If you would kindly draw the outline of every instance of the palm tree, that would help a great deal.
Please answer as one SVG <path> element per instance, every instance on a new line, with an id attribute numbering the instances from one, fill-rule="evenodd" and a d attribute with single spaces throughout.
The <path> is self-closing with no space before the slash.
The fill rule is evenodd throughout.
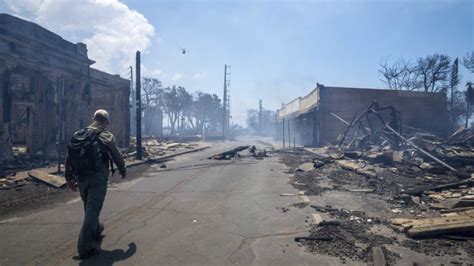
<path id="1" fill-rule="evenodd" d="M 466 85 L 467 89 L 465 93 L 466 100 L 467 104 L 466 111 L 466 115 L 465 128 L 468 128 L 468 123 L 471 113 L 470 108 L 473 101 L 474 103 L 474 92 L 473 83 L 471 82 L 467 82 Z"/>

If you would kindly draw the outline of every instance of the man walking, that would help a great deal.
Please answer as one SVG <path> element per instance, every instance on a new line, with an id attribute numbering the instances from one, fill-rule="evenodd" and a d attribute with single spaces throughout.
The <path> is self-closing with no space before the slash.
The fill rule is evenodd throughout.
<path id="1" fill-rule="evenodd" d="M 107 111 L 99 109 L 94 113 L 92 125 L 75 132 L 68 147 L 68 151 L 66 161 L 66 174 L 67 186 L 74 192 L 78 186 L 84 206 L 84 219 L 78 241 L 78 251 L 80 259 L 84 259 L 100 252 L 100 246 L 102 239 L 102 233 L 105 227 L 99 221 L 100 214 L 106 194 L 109 171 L 109 162 L 113 172 L 112 160 L 116 164 L 122 177 L 126 177 L 126 170 L 123 158 L 117 147 L 114 135 L 105 129 L 109 123 L 109 115 Z"/>

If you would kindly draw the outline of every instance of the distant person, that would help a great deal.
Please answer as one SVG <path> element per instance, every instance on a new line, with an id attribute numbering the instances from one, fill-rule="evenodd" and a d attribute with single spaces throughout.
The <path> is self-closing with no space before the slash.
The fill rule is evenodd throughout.
<path id="1" fill-rule="evenodd" d="M 109 123 L 109 113 L 105 110 L 98 109 L 94 114 L 93 121 L 91 125 L 74 133 L 68 148 L 66 160 L 66 174 L 67 186 L 74 192 L 78 186 L 84 206 L 84 210 L 85 214 L 78 241 L 78 246 L 79 259 L 84 259 L 99 253 L 103 236 L 101 236 L 105 226 L 98 221 L 106 194 L 109 171 L 109 164 L 113 172 L 113 166 L 112 161 L 116 164 L 122 177 L 126 177 L 126 170 L 123 158 L 117 147 L 114 135 L 105 129 Z"/>

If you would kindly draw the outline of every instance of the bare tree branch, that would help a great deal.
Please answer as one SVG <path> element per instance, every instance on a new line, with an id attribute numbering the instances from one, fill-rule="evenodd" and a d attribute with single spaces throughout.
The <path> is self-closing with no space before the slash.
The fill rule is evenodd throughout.
<path id="1" fill-rule="evenodd" d="M 417 62 L 417 72 L 420 77 L 422 84 L 424 92 L 436 92 L 440 91 L 445 87 L 448 77 L 450 70 L 451 59 L 448 55 L 444 55 L 434 54 L 435 55 L 430 55 L 424 58 L 419 58 Z"/>
<path id="2" fill-rule="evenodd" d="M 381 80 L 384 83 L 391 89 L 398 90 L 410 90 L 408 91 L 418 90 L 421 86 L 418 73 L 415 67 L 413 67 L 410 61 L 406 61 L 403 59 L 399 59 L 394 63 L 390 65 L 387 60 L 386 60 L 380 64 L 381 69 L 379 71 L 383 77 Z"/>
<path id="3" fill-rule="evenodd" d="M 463 59 L 463 64 L 467 70 L 468 69 L 471 73 L 474 73 L 474 51 L 470 53 L 467 53 L 465 57 Z"/>

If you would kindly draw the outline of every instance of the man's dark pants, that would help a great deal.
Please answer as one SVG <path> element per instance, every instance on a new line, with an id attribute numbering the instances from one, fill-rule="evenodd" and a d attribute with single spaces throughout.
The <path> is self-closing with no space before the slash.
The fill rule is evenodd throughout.
<path id="1" fill-rule="evenodd" d="M 94 250 L 100 250 L 101 235 L 100 237 L 101 231 L 99 217 L 107 191 L 107 178 L 101 174 L 97 173 L 96 175 L 86 176 L 80 180 L 78 180 L 78 183 L 80 194 L 84 204 L 84 213 L 85 211 L 84 219 L 80 233 L 78 243 L 78 250 L 79 256 L 84 256 Z"/>

